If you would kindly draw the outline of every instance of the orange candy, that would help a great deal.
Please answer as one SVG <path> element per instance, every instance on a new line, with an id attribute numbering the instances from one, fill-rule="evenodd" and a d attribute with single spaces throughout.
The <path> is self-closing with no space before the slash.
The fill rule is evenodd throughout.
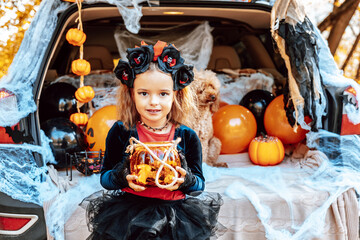
<path id="1" fill-rule="evenodd" d="M 268 135 L 275 136 L 279 138 L 284 144 L 292 144 L 297 143 L 305 139 L 306 133 L 309 131 L 302 129 L 300 125 L 297 126 L 297 129 L 293 128 L 288 122 L 284 108 L 283 95 L 280 95 L 273 100 L 268 106 L 265 112 L 264 119 L 264 123 L 265 129 Z M 306 117 L 306 123 L 310 119 Z"/>
<path id="2" fill-rule="evenodd" d="M 256 136 L 257 128 L 255 117 L 253 115 L 249 110 L 242 106 L 238 105 L 227 105 L 220 108 L 213 116 L 213 120 L 214 136 L 220 139 L 222 144 L 221 149 L 221 153 L 229 154 L 238 153 L 246 150 L 248 146 L 252 139 Z"/>

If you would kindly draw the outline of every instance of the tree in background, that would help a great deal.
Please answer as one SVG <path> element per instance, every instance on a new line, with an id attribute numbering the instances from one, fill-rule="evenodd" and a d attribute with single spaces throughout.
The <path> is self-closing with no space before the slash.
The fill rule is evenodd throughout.
<path id="1" fill-rule="evenodd" d="M 24 36 L 25 32 L 28 28 L 32 18 L 34 17 L 37 8 L 41 1 L 42 0 L 0 0 L 1 4 L 0 13 L 0 30 L 5 31 L 12 33 L 9 38 L 5 41 L 0 41 L 0 78 L 6 74 L 7 70 L 20 46 L 22 40 Z"/>
<path id="2" fill-rule="evenodd" d="M 333 6 L 333 10 L 318 26 L 321 32 L 329 34 L 327 39 L 331 53 L 334 55 L 335 60 L 340 68 L 344 71 L 344 76 L 355 79 L 358 82 L 360 82 L 360 43 L 359 45 L 360 37 L 360 0 L 346 0 L 342 1 L 338 0 L 334 0 Z"/>

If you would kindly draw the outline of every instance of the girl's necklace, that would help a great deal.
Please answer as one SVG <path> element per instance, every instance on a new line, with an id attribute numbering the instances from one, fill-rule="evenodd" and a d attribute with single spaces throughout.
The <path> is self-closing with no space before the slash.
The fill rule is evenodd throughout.
<path id="1" fill-rule="evenodd" d="M 149 126 L 143 122 L 141 121 L 139 121 L 140 125 L 141 125 L 147 128 L 148 129 L 154 131 L 152 132 L 160 131 L 164 129 L 168 126 L 169 122 L 168 120 L 163 127 L 156 128 Z"/>

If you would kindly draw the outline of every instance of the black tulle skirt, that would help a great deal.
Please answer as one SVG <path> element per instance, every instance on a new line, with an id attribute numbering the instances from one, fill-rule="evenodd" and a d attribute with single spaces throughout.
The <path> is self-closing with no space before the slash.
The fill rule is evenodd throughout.
<path id="1" fill-rule="evenodd" d="M 142 240 L 152 239 L 163 240 L 204 240 L 216 235 L 216 231 L 224 231 L 224 228 L 217 222 L 217 218 L 222 202 L 220 194 L 216 193 L 200 192 L 187 195 L 185 199 L 173 201 L 168 201 L 159 199 L 142 197 L 123 192 L 114 192 L 110 194 L 105 193 L 85 199 L 89 202 L 87 206 L 88 224 L 89 228 L 92 233 L 88 238 L 94 240 L 116 239 L 117 240 L 131 240 L 135 239 Z"/>

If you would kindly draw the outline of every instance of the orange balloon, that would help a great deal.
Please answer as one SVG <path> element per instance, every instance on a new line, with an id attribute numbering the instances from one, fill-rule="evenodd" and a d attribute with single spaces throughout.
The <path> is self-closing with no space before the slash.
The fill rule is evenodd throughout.
<path id="1" fill-rule="evenodd" d="M 220 108 L 224 106 L 229 105 L 228 103 L 221 101 L 220 100 L 219 107 Z"/>
<path id="2" fill-rule="evenodd" d="M 303 130 L 299 124 L 297 127 L 297 129 L 293 128 L 288 122 L 284 108 L 283 95 L 279 95 L 270 103 L 266 109 L 264 116 L 264 123 L 265 129 L 268 135 L 275 136 L 279 138 L 284 144 L 293 144 L 302 141 L 305 137 L 308 130 Z"/>
<path id="3" fill-rule="evenodd" d="M 105 151 L 105 143 L 108 132 L 113 125 L 117 120 L 117 111 L 115 105 L 110 105 L 102 108 L 98 110 L 90 117 L 86 126 L 85 133 L 89 151 L 98 151 L 100 150 Z"/>
<path id="4" fill-rule="evenodd" d="M 253 115 L 249 110 L 242 106 L 238 105 L 227 105 L 220 108 L 213 116 L 213 120 L 214 136 L 220 139 L 222 144 L 221 149 L 221 153 L 229 154 L 234 153 L 238 153 L 246 150 L 248 146 L 252 139 L 256 136 L 257 128 L 255 117 Z"/>

